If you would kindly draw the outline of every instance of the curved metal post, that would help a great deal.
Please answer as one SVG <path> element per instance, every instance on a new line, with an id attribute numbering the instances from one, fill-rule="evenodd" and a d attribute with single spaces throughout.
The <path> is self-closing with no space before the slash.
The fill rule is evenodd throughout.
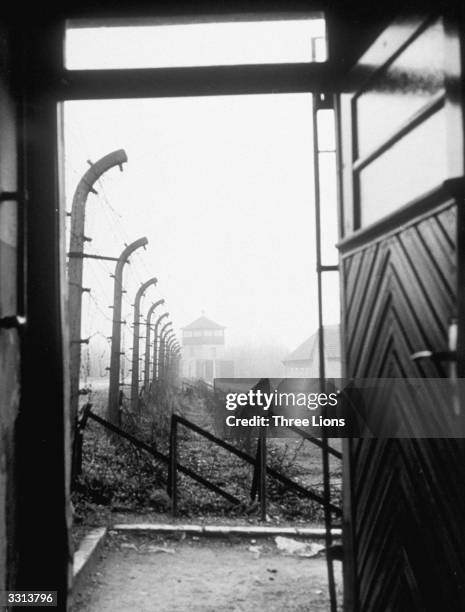
<path id="1" fill-rule="evenodd" d="M 158 318 L 155 324 L 154 329 L 153 353 L 152 368 L 153 368 L 152 375 L 152 384 L 155 384 L 158 374 L 158 355 L 159 351 L 158 330 L 160 325 L 162 321 L 165 317 L 169 316 L 169 312 L 165 312 Z"/>
<path id="2" fill-rule="evenodd" d="M 157 284 L 157 278 L 153 277 L 141 285 L 137 290 L 134 302 L 133 338 L 132 370 L 131 385 L 131 408 L 133 412 L 136 412 L 138 408 L 139 386 L 139 357 L 140 335 L 140 305 L 142 297 L 149 286 Z"/>
<path id="3" fill-rule="evenodd" d="M 145 349 L 144 378 L 144 390 L 148 391 L 150 380 L 150 345 L 151 323 L 152 316 L 155 309 L 160 305 L 164 304 L 165 300 L 161 299 L 151 305 L 148 311 L 146 319 L 146 326 Z"/>
<path id="4" fill-rule="evenodd" d="M 165 378 L 168 382 L 170 379 L 170 374 L 171 352 L 172 343 L 176 340 L 175 336 L 174 331 L 171 330 L 165 337 L 165 357 L 164 368 Z"/>
<path id="5" fill-rule="evenodd" d="M 160 364 L 161 362 L 161 374 L 160 378 L 166 379 L 167 370 L 168 348 L 168 344 L 174 333 L 172 329 L 172 322 L 170 322 L 170 326 L 166 325 L 167 329 L 164 332 L 160 334 L 162 340 L 163 352 L 162 358 Z"/>
<path id="6" fill-rule="evenodd" d="M 93 186 L 104 173 L 113 167 L 119 166 L 122 171 L 122 164 L 128 161 L 126 153 L 122 148 L 106 155 L 90 166 L 81 178 L 76 188 L 73 198 L 71 212 L 70 239 L 70 253 L 75 253 L 73 257 L 69 256 L 68 269 L 68 296 L 70 351 L 70 403 L 71 435 L 74 440 L 74 430 L 79 404 L 79 385 L 81 358 L 81 328 L 83 268 L 83 256 L 85 238 L 85 208 L 88 196 L 90 192 L 96 193 Z"/>
<path id="7" fill-rule="evenodd" d="M 124 249 L 119 257 L 115 267 L 114 290 L 113 319 L 111 349 L 110 374 L 108 405 L 108 420 L 113 424 L 118 425 L 120 422 L 119 399 L 119 383 L 120 367 L 121 345 L 121 332 L 122 292 L 122 286 L 124 266 L 129 256 L 137 249 L 148 244 L 147 238 L 143 237 L 133 242 Z"/>
<path id="8" fill-rule="evenodd" d="M 178 343 L 175 347 L 174 352 L 173 373 L 173 380 L 175 384 L 178 379 L 180 374 L 181 349 Z"/>
<path id="9" fill-rule="evenodd" d="M 162 328 L 160 332 L 160 345 L 159 349 L 157 375 L 157 380 L 162 380 L 164 377 L 165 369 L 166 340 L 165 336 L 169 327 L 172 326 L 172 322 L 167 322 Z"/>
<path id="10" fill-rule="evenodd" d="M 175 355 L 174 352 L 174 347 L 177 343 L 177 339 L 175 335 L 173 335 L 167 344 L 167 351 L 166 366 L 167 380 L 171 383 L 174 377 L 174 371 L 173 373 Z"/>

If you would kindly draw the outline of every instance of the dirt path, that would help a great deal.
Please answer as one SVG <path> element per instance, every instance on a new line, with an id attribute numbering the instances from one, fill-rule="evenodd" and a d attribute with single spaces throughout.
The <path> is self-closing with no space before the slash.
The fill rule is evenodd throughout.
<path id="1" fill-rule="evenodd" d="M 254 611 L 281 612 L 329 610 L 325 559 L 309 559 L 283 555 L 277 549 L 273 540 L 259 540 L 253 543 L 249 540 L 201 539 L 188 538 L 178 540 L 162 537 L 121 539 L 112 537 L 95 570 L 93 582 L 86 588 L 75 594 L 74 612 L 221 612 L 225 611 L 250 612 Z M 337 579 L 340 592 L 341 582 L 340 563 L 336 563 Z M 260 553 L 248 551 L 251 545 L 260 547 Z"/>

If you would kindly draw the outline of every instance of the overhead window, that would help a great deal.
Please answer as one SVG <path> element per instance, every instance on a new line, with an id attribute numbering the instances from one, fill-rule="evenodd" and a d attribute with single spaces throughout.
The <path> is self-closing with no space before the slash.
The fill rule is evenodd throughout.
<path id="1" fill-rule="evenodd" d="M 150 68 L 290 63 L 326 62 L 326 42 L 325 21 L 321 13 L 288 19 L 270 17 L 265 21 L 241 20 L 221 22 L 162 24 L 139 20 L 135 26 L 123 21 L 70 21 L 66 30 L 65 53 L 65 67 L 70 70 Z"/>

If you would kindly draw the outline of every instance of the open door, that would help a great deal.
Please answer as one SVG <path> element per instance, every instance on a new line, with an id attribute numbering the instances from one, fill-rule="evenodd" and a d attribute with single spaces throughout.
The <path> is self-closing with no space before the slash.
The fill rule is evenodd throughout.
<path id="1" fill-rule="evenodd" d="M 459 34 L 449 29 L 443 16 L 399 22 L 386 29 L 359 61 L 352 74 L 348 93 L 340 96 L 338 112 L 341 144 L 342 194 L 340 260 L 342 291 L 342 317 L 345 376 L 357 378 L 388 378 L 443 377 L 450 374 L 452 361 L 463 371 L 463 241 L 463 130 L 461 96 L 462 63 Z M 345 609 L 378 612 L 386 610 L 465 610 L 465 456 L 463 440 L 450 439 L 356 440 L 345 441 L 344 470 Z M 454 406 L 438 406 L 445 419 Z M 403 410 L 408 411 L 410 398 L 403 398 Z M 439 352 L 451 359 L 435 358 Z M 458 322 L 458 347 L 455 341 Z"/>

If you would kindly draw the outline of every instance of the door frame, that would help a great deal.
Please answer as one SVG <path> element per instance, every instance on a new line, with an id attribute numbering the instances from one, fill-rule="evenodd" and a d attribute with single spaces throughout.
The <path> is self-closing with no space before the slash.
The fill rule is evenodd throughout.
<path id="1" fill-rule="evenodd" d="M 372 18 L 371 29 L 365 26 L 359 37 L 354 37 L 352 29 L 357 23 L 357 14 L 345 29 L 336 16 L 328 21 L 331 60 L 324 64 L 173 69 L 153 69 L 72 73 L 63 69 L 63 43 L 64 19 L 86 13 L 85 1 L 66 15 L 42 14 L 39 19 L 28 18 L 20 11 L 8 22 L 15 34 L 12 44 L 13 69 L 19 114 L 21 185 L 24 203 L 24 213 L 22 223 L 25 254 L 23 262 L 27 324 L 21 339 L 21 367 L 22 393 L 15 445 L 18 483 L 21 505 L 15 527 L 18 540 L 16 586 L 43 588 L 46 583 L 53 589 L 69 595 L 72 582 L 72 551 L 69 532 L 71 521 L 69 487 L 68 361 L 67 312 L 63 290 L 65 284 L 64 203 L 60 199 L 62 178 L 58 162 L 61 139 L 59 124 L 59 103 L 67 100 L 104 98 L 212 95 L 282 92 L 293 93 L 331 92 L 340 81 L 350 60 L 381 27 L 380 17 Z M 285 3 L 279 3 L 287 14 L 292 13 Z M 342 57 L 344 45 L 351 49 Z M 256 13 L 262 18 L 268 10 Z M 42 562 L 47 549 L 47 563 Z M 171 10 L 165 7 L 162 14 Z"/>

